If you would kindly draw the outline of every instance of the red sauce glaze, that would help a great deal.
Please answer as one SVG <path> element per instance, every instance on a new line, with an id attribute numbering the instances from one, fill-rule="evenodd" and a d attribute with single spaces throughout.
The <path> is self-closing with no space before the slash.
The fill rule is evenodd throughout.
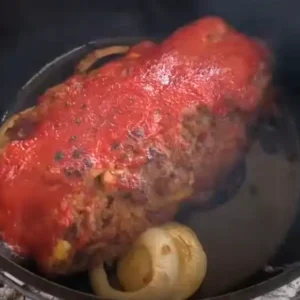
<path id="1" fill-rule="evenodd" d="M 136 171 L 147 161 L 148 145 L 154 143 L 159 146 L 176 147 L 185 147 L 180 133 L 183 110 L 203 105 L 217 114 L 225 114 L 236 107 L 250 113 L 255 110 L 261 97 L 261 89 L 257 82 L 257 76 L 263 67 L 268 55 L 265 49 L 245 36 L 235 31 L 220 19 L 212 17 L 200 20 L 179 30 L 159 45 L 149 42 L 145 42 L 133 47 L 125 57 L 107 64 L 91 75 L 75 75 L 70 78 L 55 92 L 48 92 L 40 97 L 37 109 L 43 116 L 33 134 L 25 140 L 11 142 L 0 157 L 0 230 L 5 240 L 12 245 L 18 245 L 17 250 L 26 255 L 33 255 L 40 263 L 47 259 L 58 239 L 65 235 L 75 221 L 75 212 L 81 204 L 84 209 L 92 211 L 102 206 L 101 201 L 93 200 L 94 191 L 87 182 L 90 170 L 127 167 L 131 173 L 117 184 L 125 190 L 134 188 L 140 184 Z M 131 138 L 140 140 L 140 148 L 133 158 L 125 159 L 123 145 Z M 93 231 L 87 226 L 75 247 L 84 247 Z M 84 194 L 84 200 L 77 204 L 75 195 Z"/>

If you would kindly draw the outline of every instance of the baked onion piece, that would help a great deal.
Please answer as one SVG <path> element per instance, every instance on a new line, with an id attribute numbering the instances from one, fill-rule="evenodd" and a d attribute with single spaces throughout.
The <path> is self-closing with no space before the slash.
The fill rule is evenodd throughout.
<path id="1" fill-rule="evenodd" d="M 147 300 L 158 299 L 156 300 L 170 299 L 173 293 L 174 285 L 177 282 L 179 266 L 179 258 L 175 244 L 171 236 L 165 231 L 159 228 L 151 228 L 142 234 L 133 246 L 132 250 L 124 257 L 124 268 L 128 268 L 126 261 L 131 262 L 132 252 L 141 247 L 148 250 L 151 258 L 151 266 L 152 272 L 146 273 L 152 275 L 144 278 L 144 286 L 136 291 L 132 292 L 125 292 L 114 289 L 109 283 L 103 264 L 100 265 L 90 270 L 90 279 L 91 285 L 94 291 L 98 296 L 111 299 L 122 300 Z M 136 279 L 142 274 L 134 273 L 130 275 Z M 139 262 L 143 265 L 143 260 Z"/>
<path id="2" fill-rule="evenodd" d="M 161 227 L 172 239 L 175 245 L 177 251 L 179 262 L 179 268 L 176 283 L 173 285 L 171 299 L 176 300 L 181 300 L 186 299 L 195 293 L 200 286 L 206 274 L 207 266 L 207 262 L 206 255 L 195 233 L 188 227 L 175 222 L 171 222 Z M 144 248 L 134 246 L 130 252 L 118 262 L 117 276 L 122 287 L 127 291 L 134 291 L 142 288 L 147 285 L 147 280 L 155 270 L 151 270 L 151 260 L 156 259 L 148 254 L 150 253 Z"/>
<path id="3" fill-rule="evenodd" d="M 173 300 L 181 300 L 186 299 L 193 295 L 198 289 L 202 283 L 205 277 L 207 269 L 207 258 L 202 246 L 193 230 L 186 226 L 175 222 L 171 222 L 161 227 L 169 233 L 172 237 L 178 252 L 179 256 L 179 270 L 177 282 L 175 286 L 174 295 Z"/>
<path id="4" fill-rule="evenodd" d="M 80 61 L 76 68 L 77 72 L 82 73 L 87 71 L 96 61 L 108 56 L 116 54 L 122 54 L 127 52 L 130 48 L 131 47 L 125 46 L 110 46 L 112 47 L 107 47 L 103 49 L 98 49 L 94 51 L 88 55 L 83 59 Z"/>
<path id="5" fill-rule="evenodd" d="M 100 296 L 117 299 L 164 299 L 181 300 L 186 299 L 193 295 L 200 286 L 206 274 L 207 266 L 207 262 L 206 255 L 195 233 L 188 227 L 175 222 L 171 222 L 159 228 L 154 228 L 150 229 L 140 236 L 129 252 L 119 260 L 117 270 L 117 276 L 121 285 L 126 292 L 117 291 L 110 286 L 104 269 L 103 265 L 96 268 L 91 271 L 91 284 L 96 294 Z"/>

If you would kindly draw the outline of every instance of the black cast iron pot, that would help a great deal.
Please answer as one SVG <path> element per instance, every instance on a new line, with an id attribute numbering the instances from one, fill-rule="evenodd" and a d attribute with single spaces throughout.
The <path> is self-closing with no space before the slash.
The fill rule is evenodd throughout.
<path id="1" fill-rule="evenodd" d="M 275 289 L 300 276 L 300 245 L 298 241 L 300 221 L 300 214 L 298 201 L 299 195 L 298 187 L 300 168 L 297 158 L 300 124 L 298 95 L 300 90 L 297 81 L 297 65 L 294 51 L 290 51 L 286 61 L 288 65 L 284 65 L 281 47 L 287 47 L 291 42 L 287 34 L 283 34 L 279 40 L 270 29 L 270 23 L 261 20 L 268 17 L 275 23 L 281 16 L 277 1 L 266 1 L 269 5 L 273 4 L 273 14 L 268 14 L 266 8 L 262 9 L 265 15 L 259 17 L 254 15 L 254 7 L 262 6 L 262 2 L 254 1 L 245 8 L 238 9 L 238 2 L 232 0 L 227 7 L 219 1 L 206 2 L 202 6 L 194 1 L 194 8 L 199 8 L 198 13 L 185 13 L 186 18 L 182 23 L 199 16 L 214 13 L 224 17 L 246 33 L 261 37 L 274 50 L 276 63 L 274 71 L 276 83 L 282 90 L 281 104 L 284 117 L 280 124 L 266 123 L 258 138 L 260 146 L 265 153 L 262 161 L 270 161 L 265 165 L 255 160 L 254 165 L 259 165 L 255 174 L 266 174 L 258 179 L 249 180 L 249 166 L 246 162 L 238 168 L 237 174 L 232 175 L 235 181 L 234 192 L 226 197 L 221 193 L 216 201 L 216 209 L 194 216 L 189 216 L 185 209 L 178 215 L 178 219 L 192 227 L 200 236 L 207 248 L 213 267 L 203 287 L 193 299 L 250 299 Z M 24 267 L 14 261 L 5 247 L 0 247 L 0 279 L 22 291 L 33 299 L 41 299 L 34 289 L 40 290 L 59 298 L 68 299 L 96 299 L 91 290 L 85 273 L 67 277 L 61 277 L 51 281 L 42 277 L 32 265 Z M 114 44 L 132 45 L 142 38 L 122 38 L 101 39 L 76 48 L 57 58 L 44 67 L 21 88 L 15 101 L 1 101 L 1 109 L 4 117 L 34 104 L 37 96 L 44 92 L 46 88 L 61 81 L 72 73 L 78 61 L 95 48 L 99 48 Z M 274 157 L 281 151 L 294 158 L 290 170 L 294 174 L 291 180 L 287 180 L 287 173 Z M 9 273 L 26 284 L 24 286 L 9 279 L 4 272 Z M 261 202 L 255 203 L 258 194 L 267 195 Z M 269 178 L 275 174 L 277 184 L 271 185 Z M 287 1 L 285 7 L 293 3 L 297 6 L 295 1 Z M 248 16 L 246 10 L 252 7 L 252 14 Z M 266 193 L 260 190 L 260 183 L 263 189 L 268 186 Z M 237 198 L 242 205 L 235 205 Z M 289 40 L 285 45 L 283 36 Z M 274 267 L 265 269 L 265 264 Z M 243 21 L 239 22 L 238 13 Z M 222 255 L 223 263 L 218 260 Z M 58 45 L 58 49 L 66 50 Z M 274 129 L 278 131 L 274 136 Z M 298 31 L 300 36 L 300 23 Z M 274 8 L 277 4 L 276 13 Z M 244 201 L 245 196 L 248 200 Z"/>

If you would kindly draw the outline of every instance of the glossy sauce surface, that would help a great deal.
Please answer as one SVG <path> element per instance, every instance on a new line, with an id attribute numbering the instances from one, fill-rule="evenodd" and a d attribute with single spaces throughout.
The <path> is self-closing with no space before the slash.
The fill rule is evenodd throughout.
<path id="1" fill-rule="evenodd" d="M 125 57 L 107 64 L 90 74 L 73 76 L 56 89 L 47 91 L 38 101 L 37 111 L 39 122 L 32 134 L 25 139 L 12 141 L 1 154 L 0 163 L 0 231 L 7 242 L 17 246 L 16 250 L 26 255 L 33 255 L 40 261 L 46 260 L 51 253 L 58 239 L 64 236 L 76 221 L 77 213 L 81 210 L 92 213 L 95 209 L 101 210 L 101 199 L 95 200 L 97 192 L 89 180 L 107 169 L 127 169 L 127 174 L 116 184 L 123 190 L 130 190 L 140 185 L 138 172 L 148 159 L 150 146 L 154 145 L 159 148 L 189 147 L 183 140 L 181 134 L 181 124 L 183 113 L 200 105 L 211 110 L 216 114 L 223 115 L 237 108 L 250 113 L 254 111 L 259 102 L 261 90 L 257 79 L 267 56 L 265 49 L 244 36 L 236 32 L 218 18 L 206 18 L 180 29 L 160 45 L 145 42 L 133 47 Z M 87 243 L 94 230 L 87 225 L 81 231 L 81 235 L 75 247 L 81 248 Z M 128 148 L 133 142 L 135 146 L 133 157 L 127 157 Z"/>

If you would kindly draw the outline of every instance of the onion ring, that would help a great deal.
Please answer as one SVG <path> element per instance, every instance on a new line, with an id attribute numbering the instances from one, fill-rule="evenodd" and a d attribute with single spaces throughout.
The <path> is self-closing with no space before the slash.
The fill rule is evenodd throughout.
<path id="1" fill-rule="evenodd" d="M 98 49 L 94 51 L 89 54 L 79 62 L 76 68 L 76 72 L 79 73 L 83 73 L 87 71 L 96 61 L 102 58 L 115 54 L 122 54 L 127 52 L 130 48 L 131 47 L 125 46 L 113 46 L 102 49 Z"/>

